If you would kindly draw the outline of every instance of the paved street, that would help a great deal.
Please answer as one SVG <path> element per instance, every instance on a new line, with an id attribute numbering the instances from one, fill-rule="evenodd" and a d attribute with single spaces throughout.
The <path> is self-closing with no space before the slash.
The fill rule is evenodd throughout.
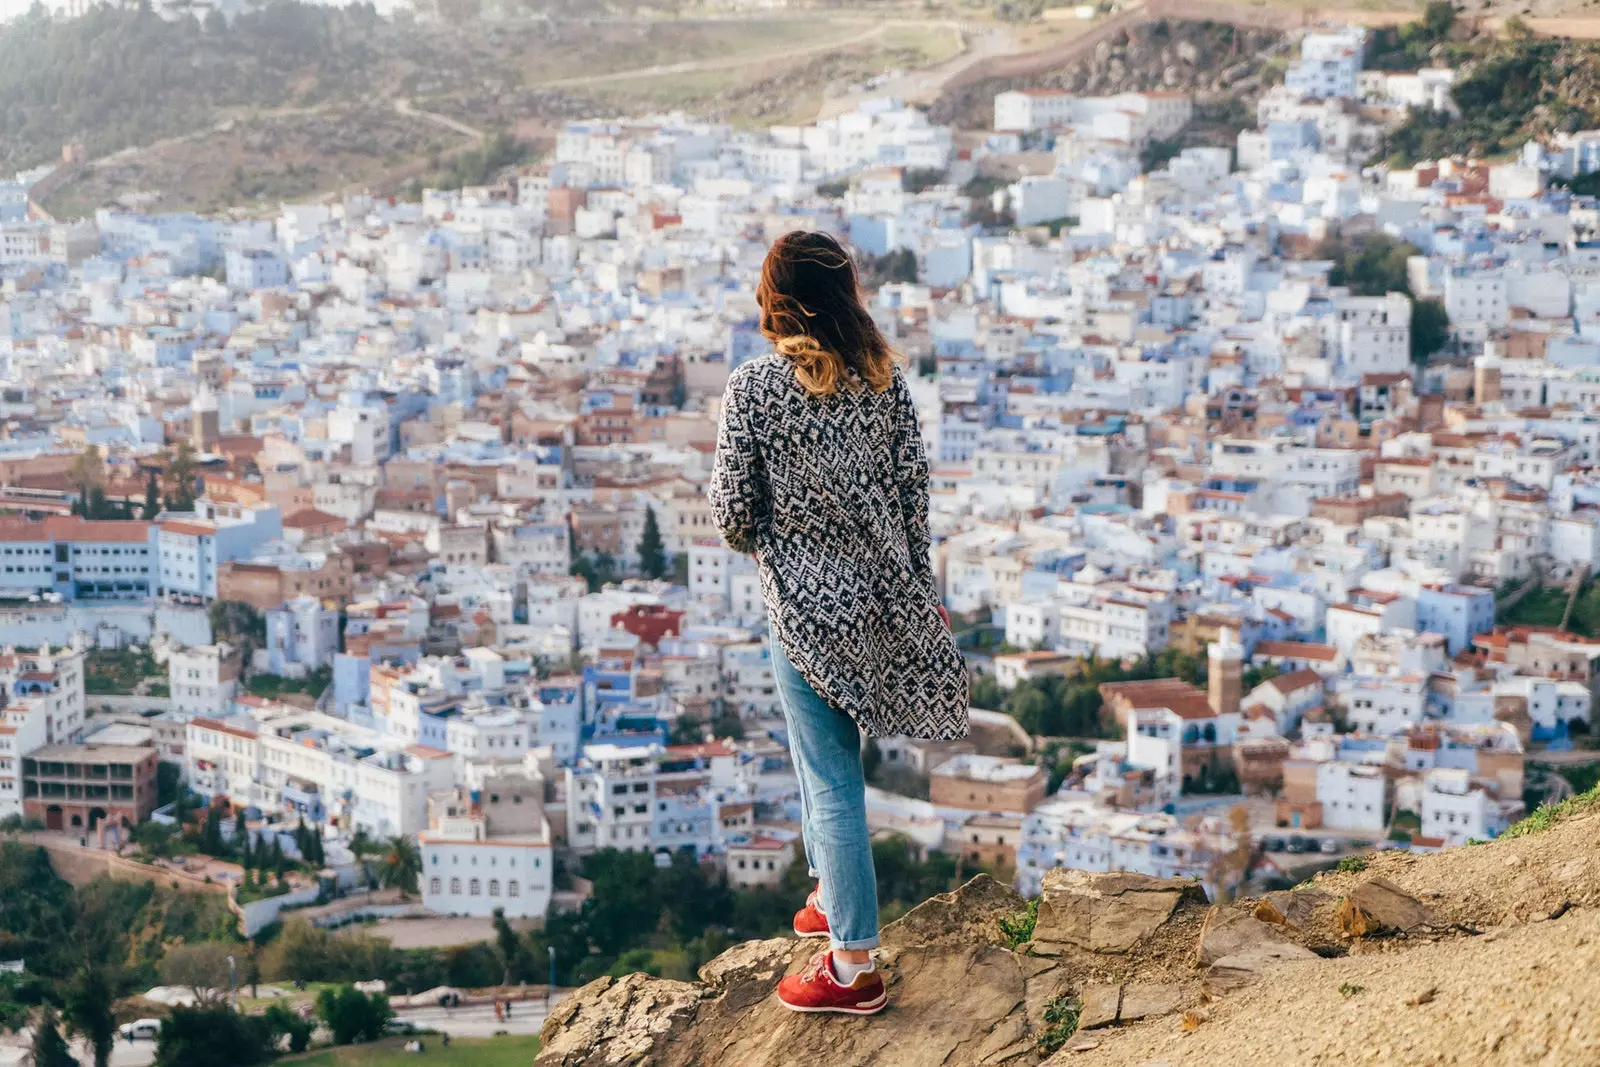
<path id="1" fill-rule="evenodd" d="M 131 1044 L 120 1038 L 113 1047 L 110 1063 L 110 1067 L 148 1067 L 154 1060 L 156 1045 L 154 1040 L 137 1040 Z M 92 1053 L 85 1043 L 76 1041 L 70 1046 L 80 1065 L 94 1063 Z"/>
<path id="2" fill-rule="evenodd" d="M 414 1023 L 418 1026 L 449 1033 L 453 1037 L 489 1037 L 501 1032 L 520 1035 L 538 1033 L 547 1015 L 543 999 L 513 1002 L 510 1021 L 496 1020 L 492 1005 L 472 1005 L 449 1009 L 434 1007 L 397 1010 L 397 1017 Z"/>

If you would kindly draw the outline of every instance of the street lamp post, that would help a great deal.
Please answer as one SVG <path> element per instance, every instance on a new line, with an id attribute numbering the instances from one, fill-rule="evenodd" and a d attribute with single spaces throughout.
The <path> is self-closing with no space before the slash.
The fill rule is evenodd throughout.
<path id="1" fill-rule="evenodd" d="M 237 1010 L 237 970 L 235 957 L 230 954 L 227 958 L 230 975 L 230 994 L 233 1005 Z"/>
<path id="2" fill-rule="evenodd" d="M 556 982 L 556 951 L 552 943 L 548 948 L 549 970 L 549 977 L 545 999 L 546 1003 L 547 1016 L 553 1000 L 553 993 Z"/>

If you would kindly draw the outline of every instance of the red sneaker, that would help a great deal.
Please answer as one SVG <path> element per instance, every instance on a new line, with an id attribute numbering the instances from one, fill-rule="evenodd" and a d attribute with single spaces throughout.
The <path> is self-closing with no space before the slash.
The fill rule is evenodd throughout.
<path id="1" fill-rule="evenodd" d="M 826 951 L 816 955 L 803 973 L 786 977 L 778 984 L 777 997 L 786 1008 L 796 1012 L 871 1015 L 880 1011 L 887 1005 L 887 995 L 881 974 L 877 969 L 857 975 L 850 986 L 841 985 L 835 977 L 831 963 L 832 951 Z"/>
<path id="2" fill-rule="evenodd" d="M 794 915 L 793 930 L 797 937 L 806 938 L 828 937 L 830 933 L 827 917 L 820 907 L 819 891 L 815 888 L 808 896 L 804 907 Z"/>

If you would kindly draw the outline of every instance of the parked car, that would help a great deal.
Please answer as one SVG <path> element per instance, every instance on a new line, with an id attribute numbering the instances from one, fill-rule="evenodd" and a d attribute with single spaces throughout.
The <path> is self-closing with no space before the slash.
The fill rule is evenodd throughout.
<path id="1" fill-rule="evenodd" d="M 119 1034 L 125 1040 L 145 1039 L 154 1040 L 158 1037 L 161 1025 L 161 1021 L 157 1019 L 146 1018 L 123 1024 L 119 1028 Z"/>
<path id="2" fill-rule="evenodd" d="M 385 1032 L 390 1035 L 409 1035 L 416 1034 L 419 1030 L 418 1026 L 412 1021 L 398 1018 L 392 1018 L 385 1025 Z"/>
<path id="3" fill-rule="evenodd" d="M 1336 854 L 1340 849 L 1338 841 L 1332 838 L 1324 838 L 1320 844 L 1320 849 L 1323 854 Z"/>
<path id="4" fill-rule="evenodd" d="M 1288 840 L 1288 852 L 1295 854 L 1300 854 L 1306 852 L 1310 846 L 1306 840 L 1302 835 L 1295 834 L 1290 836 Z"/>
<path id="5" fill-rule="evenodd" d="M 1274 836 L 1265 838 L 1263 842 L 1263 850 L 1269 852 L 1283 852 L 1287 846 L 1284 837 Z"/>

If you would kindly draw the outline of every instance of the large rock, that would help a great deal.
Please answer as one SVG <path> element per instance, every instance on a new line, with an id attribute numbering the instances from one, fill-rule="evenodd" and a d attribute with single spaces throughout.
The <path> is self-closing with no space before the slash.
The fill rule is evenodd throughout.
<path id="1" fill-rule="evenodd" d="M 1121 987 L 1116 984 L 1102 984 L 1090 984 L 1083 990 L 1078 1025 L 1078 1030 L 1088 1030 L 1112 1025 L 1117 1021 L 1121 996 Z"/>
<path id="2" fill-rule="evenodd" d="M 1260 900 L 1255 916 L 1269 922 L 1280 923 L 1296 929 L 1304 928 L 1318 908 L 1334 899 L 1330 894 L 1315 888 L 1297 890 L 1281 890 L 1268 893 Z"/>
<path id="3" fill-rule="evenodd" d="M 1126 1023 L 1173 1013 L 1181 1008 L 1186 998 L 1183 988 L 1172 983 L 1131 983 L 1123 988 L 1118 1016 L 1119 1022 Z"/>
<path id="4" fill-rule="evenodd" d="M 1314 960 L 1318 958 L 1315 953 L 1296 944 L 1281 943 L 1277 944 L 1259 944 L 1216 960 L 1207 971 L 1204 983 L 1204 991 L 1213 995 L 1231 992 L 1259 981 L 1264 973 L 1281 964 L 1298 960 Z"/>
<path id="5" fill-rule="evenodd" d="M 1180 903 L 1186 899 L 1198 904 L 1206 903 L 1205 891 L 1196 883 L 1185 879 L 1163 879 L 1128 873 L 1094 874 L 1082 871 L 1057 869 L 1045 873 L 1034 941 L 1067 944 L 1092 953 L 1124 954 L 1168 920 Z"/>
<path id="6" fill-rule="evenodd" d="M 698 983 L 672 982 L 640 975 L 591 983 L 560 1004 L 544 1028 L 539 1067 L 701 1067 L 705 1064 L 774 1067 L 818 1062 L 847 1067 L 924 1067 L 927 1063 L 960 1067 L 1030 1067 L 1039 1060 L 1036 1050 L 1046 1005 L 1074 992 L 1070 970 L 1049 959 L 1033 958 L 1004 948 L 996 919 L 1023 907 L 1018 894 L 982 875 L 955 892 L 931 899 L 884 929 L 882 951 L 891 1002 L 890 1010 L 873 1018 L 821 1017 L 789 1013 L 771 995 L 780 977 L 802 969 L 819 944 L 781 939 L 740 944 L 703 966 Z"/>
<path id="7" fill-rule="evenodd" d="M 1357 886 L 1346 895 L 1338 911 L 1339 928 L 1349 936 L 1358 937 L 1406 932 L 1431 922 L 1432 914 L 1428 906 L 1387 878 L 1378 877 Z"/>
<path id="8" fill-rule="evenodd" d="M 1197 947 L 1197 964 L 1202 967 L 1210 965 L 1224 957 L 1237 954 L 1258 946 L 1283 944 L 1289 941 L 1276 927 L 1242 911 L 1213 907 L 1208 913 L 1200 934 Z"/>
<path id="9" fill-rule="evenodd" d="M 953 892 L 936 895 L 914 908 L 884 930 L 882 936 L 885 947 L 891 951 L 905 945 L 915 945 L 1003 943 L 1004 938 L 997 921 L 1003 917 L 1013 917 L 1027 905 L 1025 899 L 1013 888 L 985 875 L 979 875 Z"/>
<path id="10" fill-rule="evenodd" d="M 620 979 L 603 978 L 588 984 L 558 1004 L 544 1026 L 544 1050 L 536 1062 L 547 1067 L 595 1067 L 652 1062 L 666 1055 L 693 1020 L 705 990 L 693 984 L 652 978 L 640 973 Z"/>

